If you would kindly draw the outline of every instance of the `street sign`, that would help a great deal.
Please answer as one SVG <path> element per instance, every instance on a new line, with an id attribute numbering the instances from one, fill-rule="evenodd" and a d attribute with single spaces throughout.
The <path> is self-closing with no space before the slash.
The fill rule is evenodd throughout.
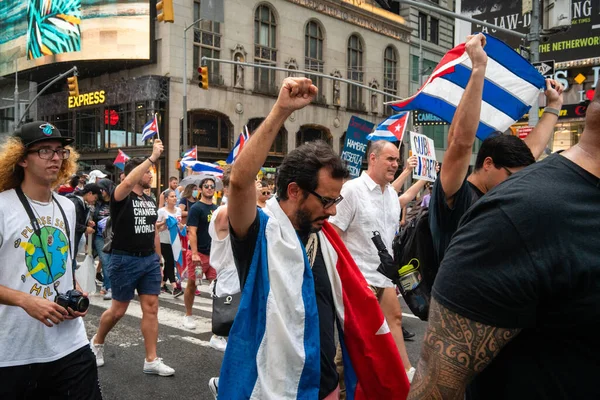
<path id="1" fill-rule="evenodd" d="M 542 75 L 547 76 L 554 76 L 555 68 L 555 60 L 546 60 L 548 61 L 543 61 L 535 63 L 533 63 L 533 65 Z"/>

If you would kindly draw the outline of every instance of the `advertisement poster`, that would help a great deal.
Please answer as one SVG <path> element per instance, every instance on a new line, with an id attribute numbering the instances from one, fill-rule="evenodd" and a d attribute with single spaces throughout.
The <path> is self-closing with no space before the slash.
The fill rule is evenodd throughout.
<path id="1" fill-rule="evenodd" d="M 0 58 L 0 76 L 15 72 L 15 60 L 20 71 L 51 63 L 84 60 L 112 60 L 125 59 L 146 60 L 150 58 L 150 2 L 141 0 L 55 0 L 51 1 L 31 0 L 1 0 L 0 5 Z"/>
<path id="2" fill-rule="evenodd" d="M 428 137 L 411 131 L 410 134 L 410 142 L 412 153 L 412 155 L 417 157 L 418 164 L 413 170 L 413 179 L 430 181 L 433 182 L 437 179 L 436 166 L 437 162 L 436 159 L 434 141 Z"/>
<path id="3" fill-rule="evenodd" d="M 541 43 L 539 48 L 540 56 L 540 61 L 549 60 L 555 60 L 559 62 L 589 58 L 600 54 L 600 2 L 595 0 L 571 0 L 571 26 L 569 32 L 551 35 L 546 42 Z M 523 33 L 528 33 L 531 25 L 531 13 L 522 14 L 522 0 L 503 1 L 497 0 L 461 0 L 461 14 L 511 30 Z M 520 38 L 475 24 L 461 22 L 460 25 L 470 25 L 470 31 L 465 33 L 485 32 L 497 37 L 516 49 L 525 44 Z M 460 36 L 456 39 L 463 41 L 466 37 L 464 30 L 459 28 Z"/>
<path id="4" fill-rule="evenodd" d="M 341 157 L 347 164 L 348 169 L 352 178 L 357 178 L 360 174 L 362 161 L 367 149 L 368 143 L 367 136 L 373 131 L 374 124 L 368 121 L 363 120 L 355 116 L 352 116 L 346 132 L 346 142 Z"/>

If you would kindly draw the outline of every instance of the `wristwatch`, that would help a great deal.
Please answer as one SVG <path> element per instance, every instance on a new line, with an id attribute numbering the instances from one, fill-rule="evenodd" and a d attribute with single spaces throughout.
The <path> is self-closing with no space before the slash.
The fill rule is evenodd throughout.
<path id="1" fill-rule="evenodd" d="M 547 107 L 545 107 L 544 112 L 545 113 L 550 113 L 556 115 L 558 118 L 560 114 L 560 110 L 555 108 Z"/>

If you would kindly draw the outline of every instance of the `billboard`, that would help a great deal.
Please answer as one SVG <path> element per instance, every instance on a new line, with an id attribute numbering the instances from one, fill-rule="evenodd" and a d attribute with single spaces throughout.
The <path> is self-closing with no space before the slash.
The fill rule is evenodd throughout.
<path id="1" fill-rule="evenodd" d="M 600 2 L 596 0 L 571 0 L 572 16 L 570 31 L 564 33 L 552 35 L 547 42 L 541 44 L 539 48 L 540 60 L 554 60 L 558 62 L 590 58 L 600 54 Z M 460 0 L 460 6 L 461 14 L 511 30 L 523 33 L 528 33 L 531 25 L 531 13 L 522 14 L 522 0 Z M 485 32 L 497 37 L 516 49 L 523 43 L 520 38 L 472 23 L 461 21 L 456 28 L 458 42 L 463 42 L 468 34 L 475 32 Z"/>
<path id="2" fill-rule="evenodd" d="M 0 76 L 15 72 L 15 62 L 20 71 L 51 63 L 90 60 L 114 60 L 125 59 L 146 60 L 150 59 L 150 2 L 142 0 L 1 0 L 0 5 L 0 70 Z"/>

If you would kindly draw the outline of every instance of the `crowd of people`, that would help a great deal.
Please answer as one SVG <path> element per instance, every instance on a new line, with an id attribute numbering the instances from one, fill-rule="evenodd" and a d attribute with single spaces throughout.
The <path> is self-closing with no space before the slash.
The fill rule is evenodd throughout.
<path id="1" fill-rule="evenodd" d="M 504 399 L 599 398 L 600 391 L 594 381 L 600 353 L 595 336 L 599 323 L 597 302 L 600 298 L 600 223 L 593 216 L 600 199 L 600 94 L 596 93 L 587 110 L 585 129 L 577 146 L 537 163 L 550 138 L 563 102 L 562 85 L 548 78 L 545 93 L 547 107 L 536 127 L 525 140 L 499 133 L 483 141 L 470 175 L 469 166 L 483 101 L 483 89 L 488 62 L 483 34 L 470 37 L 465 47 L 472 64 L 471 75 L 449 130 L 448 147 L 435 182 L 410 181 L 417 160 L 410 157 L 399 175 L 400 151 L 393 142 L 372 141 L 366 154 L 368 167 L 359 178 L 349 180 L 345 164 L 325 141 L 309 142 L 289 152 L 278 169 L 275 182 L 260 180 L 259 173 L 284 120 L 313 101 L 319 91 L 308 78 L 285 78 L 274 107 L 221 178 L 205 175 L 182 187 L 174 176 L 156 201 L 149 193 L 153 167 L 165 148 L 157 138 L 148 157 L 129 159 L 117 184 L 100 171 L 74 176 L 78 156 L 55 126 L 39 121 L 22 125 L 0 150 L 0 258 L 11 261 L 0 269 L 0 316 L 5 334 L 0 339 L 0 398 L 15 399 L 36 397 L 101 399 L 97 368 L 105 365 L 104 345 L 137 292 L 142 312 L 141 330 L 145 346 L 144 373 L 170 377 L 176 372 L 157 355 L 159 295 L 183 296 L 185 312 L 181 327 L 195 329 L 193 306 L 201 278 L 209 281 L 214 310 L 212 347 L 225 352 L 220 375 L 206 382 L 216 399 L 432 399 Z M 411 364 L 404 343 L 415 335 L 404 328 L 396 282 L 380 272 L 383 259 L 373 240 L 375 231 L 388 250 L 412 214 L 411 209 L 427 209 L 432 253 L 438 266 L 432 286 L 427 328 L 419 361 Z M 99 259 L 98 277 L 104 299 L 112 301 L 89 342 L 82 321 L 88 311 L 73 301 L 61 306 L 54 296 L 86 299 L 75 279 L 79 246 L 91 246 Z M 14 346 L 11 337 L 21 337 L 21 346 Z M 224 192 L 220 203 L 214 198 L 217 190 Z"/>

